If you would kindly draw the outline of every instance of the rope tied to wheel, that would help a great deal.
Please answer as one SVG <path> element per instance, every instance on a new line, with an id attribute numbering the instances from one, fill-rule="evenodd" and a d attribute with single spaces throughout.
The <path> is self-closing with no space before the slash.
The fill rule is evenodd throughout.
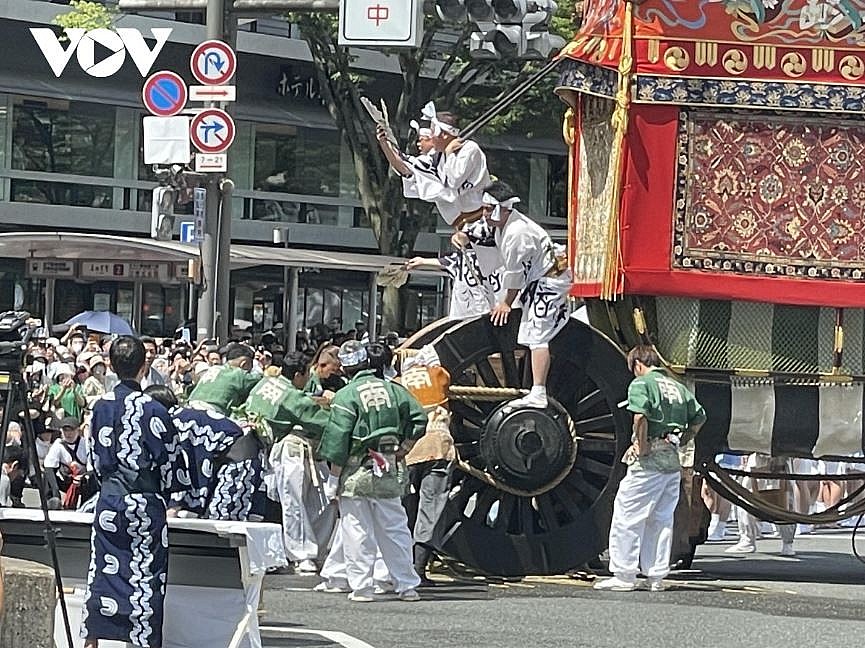
<path id="1" fill-rule="evenodd" d="M 488 402 L 505 401 L 516 399 L 528 393 L 528 390 L 515 388 L 506 388 L 486 387 L 451 385 L 448 392 L 449 398 L 457 400 L 472 400 Z"/>
<path id="2" fill-rule="evenodd" d="M 457 448 L 456 467 L 473 477 L 493 487 L 506 493 L 521 497 L 535 497 L 555 488 L 569 475 L 577 459 L 579 439 L 575 424 L 570 416 L 566 414 L 564 418 L 571 441 L 571 449 L 564 468 L 540 488 L 532 489 L 523 489 L 512 486 L 497 478 L 485 470 L 475 467 L 461 457 Z M 525 390 L 501 388 L 465 388 L 477 390 L 487 390 L 495 392 L 508 391 L 525 393 Z M 479 399 L 475 395 L 475 400 Z"/>

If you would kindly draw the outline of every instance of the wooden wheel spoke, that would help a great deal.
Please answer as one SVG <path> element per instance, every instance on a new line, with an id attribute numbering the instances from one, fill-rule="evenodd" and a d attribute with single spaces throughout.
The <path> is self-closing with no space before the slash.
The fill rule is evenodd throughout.
<path id="1" fill-rule="evenodd" d="M 616 427 L 612 413 L 606 413 L 601 415 L 575 421 L 575 426 L 578 433 L 581 434 L 588 432 L 592 432 L 609 431 L 611 435 Z"/>
<path id="2" fill-rule="evenodd" d="M 478 441 L 471 441 L 469 442 L 456 442 L 455 447 L 460 458 L 461 459 L 467 461 L 478 456 L 480 450 Z"/>
<path id="3" fill-rule="evenodd" d="M 479 428 L 482 426 L 485 418 L 484 414 L 463 401 L 450 401 L 451 411 L 457 416 L 471 423 Z"/>
<path id="4" fill-rule="evenodd" d="M 564 483 L 565 487 L 588 501 L 593 502 L 600 496 L 602 489 L 595 486 L 587 481 L 580 470 L 575 470 L 567 477 Z M 561 501 L 567 504 L 567 500 L 564 496 Z"/>
<path id="5" fill-rule="evenodd" d="M 611 454 L 615 453 L 616 445 L 616 439 L 613 437 L 591 436 L 583 436 L 578 438 L 579 453 L 607 453 Z"/>
<path id="6" fill-rule="evenodd" d="M 502 386 L 488 358 L 484 358 L 478 361 L 475 366 L 485 386 L 490 387 L 500 387 Z"/>
<path id="7" fill-rule="evenodd" d="M 599 405 L 606 403 L 606 395 L 599 389 L 595 389 L 595 390 L 584 396 L 577 401 L 575 412 L 578 416 L 587 412 Z"/>
<path id="8" fill-rule="evenodd" d="M 560 526 L 558 515 L 551 497 L 545 494 L 534 498 L 540 521 L 546 531 L 550 531 Z"/>
<path id="9" fill-rule="evenodd" d="M 575 465 L 585 471 L 593 474 L 603 476 L 605 480 L 608 477 L 611 470 L 611 465 L 597 460 L 582 454 L 579 454 L 577 458 Z"/>

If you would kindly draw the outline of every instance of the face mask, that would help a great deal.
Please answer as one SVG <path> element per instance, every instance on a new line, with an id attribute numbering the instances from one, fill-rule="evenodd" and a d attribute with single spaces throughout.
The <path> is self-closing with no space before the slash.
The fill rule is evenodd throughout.
<path id="1" fill-rule="evenodd" d="M 73 342 L 70 346 L 71 349 L 76 355 L 82 351 L 84 346 L 82 342 Z"/>
<path id="2" fill-rule="evenodd" d="M 33 371 L 36 372 L 43 371 L 45 368 L 45 362 L 42 360 L 36 360 L 32 363 L 33 369 Z"/>

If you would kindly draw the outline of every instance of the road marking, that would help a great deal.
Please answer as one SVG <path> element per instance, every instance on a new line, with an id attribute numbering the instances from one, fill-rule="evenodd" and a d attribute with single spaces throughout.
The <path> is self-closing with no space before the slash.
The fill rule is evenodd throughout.
<path id="1" fill-rule="evenodd" d="M 342 632 L 332 631 L 313 630 L 270 626 L 259 626 L 260 631 L 281 633 L 309 635 L 316 635 L 339 644 L 345 648 L 375 648 L 372 645 Z"/>

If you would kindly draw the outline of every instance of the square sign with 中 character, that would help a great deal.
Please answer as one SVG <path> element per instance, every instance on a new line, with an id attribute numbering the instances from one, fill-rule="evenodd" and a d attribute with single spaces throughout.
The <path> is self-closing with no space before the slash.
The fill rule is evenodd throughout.
<path id="1" fill-rule="evenodd" d="M 403 47 L 416 48 L 420 46 L 423 34 L 423 0 L 341 0 L 339 14 L 339 45 L 348 46 L 358 46 Z"/>

